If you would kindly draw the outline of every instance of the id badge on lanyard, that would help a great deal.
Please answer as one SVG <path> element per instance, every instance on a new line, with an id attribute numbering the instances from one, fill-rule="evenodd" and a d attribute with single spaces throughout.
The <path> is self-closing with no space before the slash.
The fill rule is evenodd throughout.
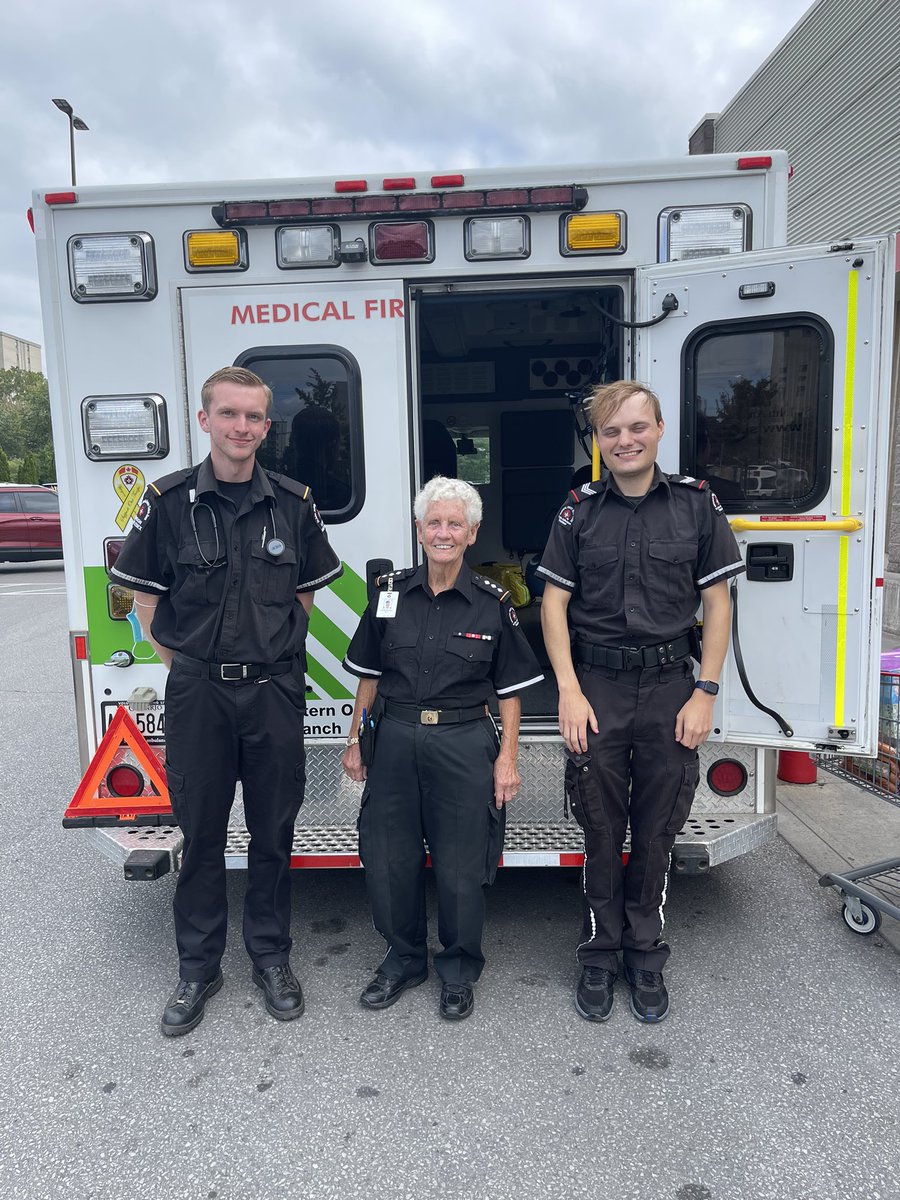
<path id="1" fill-rule="evenodd" d="M 393 590 L 393 578 L 389 576 L 388 585 L 388 591 L 380 593 L 377 606 L 376 613 L 376 618 L 386 619 L 395 618 L 399 600 L 399 593 Z"/>

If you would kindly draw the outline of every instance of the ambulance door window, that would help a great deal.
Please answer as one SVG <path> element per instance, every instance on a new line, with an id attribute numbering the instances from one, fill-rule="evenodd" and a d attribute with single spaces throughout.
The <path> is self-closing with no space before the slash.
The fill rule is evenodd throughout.
<path id="1" fill-rule="evenodd" d="M 336 347 L 266 348 L 246 352 L 236 363 L 257 373 L 272 390 L 271 428 L 257 456 L 261 466 L 309 485 L 318 508 L 327 524 L 347 521 L 360 510 L 364 497 L 364 474 L 359 375 L 358 365 L 349 353 Z"/>
<path id="2" fill-rule="evenodd" d="M 830 466 L 829 422 L 832 392 L 833 340 L 830 328 L 818 318 L 801 314 L 770 320 L 721 322 L 698 329 L 685 347 L 683 392 L 686 402 L 682 430 L 682 471 L 709 481 L 726 511 L 803 512 L 818 503 L 827 492 Z"/>

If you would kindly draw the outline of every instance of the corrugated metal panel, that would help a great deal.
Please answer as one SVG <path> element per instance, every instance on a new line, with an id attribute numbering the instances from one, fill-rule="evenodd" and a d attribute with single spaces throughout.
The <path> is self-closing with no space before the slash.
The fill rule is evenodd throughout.
<path id="1" fill-rule="evenodd" d="M 788 238 L 791 242 L 825 240 L 900 229 L 900 39 L 900 0 L 819 0 L 726 108 L 716 122 L 716 152 L 758 148 L 766 144 L 787 149 L 794 171 L 789 200 Z"/>

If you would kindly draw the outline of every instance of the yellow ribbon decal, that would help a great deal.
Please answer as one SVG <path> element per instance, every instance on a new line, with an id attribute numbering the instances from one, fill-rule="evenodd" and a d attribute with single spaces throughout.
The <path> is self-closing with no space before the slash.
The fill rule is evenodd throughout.
<path id="1" fill-rule="evenodd" d="M 122 502 L 116 517 L 116 525 L 124 532 L 128 523 L 134 516 L 140 504 L 145 488 L 145 482 L 143 474 L 139 469 L 130 464 L 125 464 L 116 469 L 113 481 L 113 486 L 116 494 Z"/>

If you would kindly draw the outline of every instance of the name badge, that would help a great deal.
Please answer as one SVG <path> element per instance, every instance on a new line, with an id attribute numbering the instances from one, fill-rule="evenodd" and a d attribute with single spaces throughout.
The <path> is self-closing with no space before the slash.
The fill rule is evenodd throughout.
<path id="1" fill-rule="evenodd" d="M 376 617 L 386 619 L 395 617 L 397 612 L 399 597 L 399 593 L 392 590 L 380 593 L 376 613 Z"/>

